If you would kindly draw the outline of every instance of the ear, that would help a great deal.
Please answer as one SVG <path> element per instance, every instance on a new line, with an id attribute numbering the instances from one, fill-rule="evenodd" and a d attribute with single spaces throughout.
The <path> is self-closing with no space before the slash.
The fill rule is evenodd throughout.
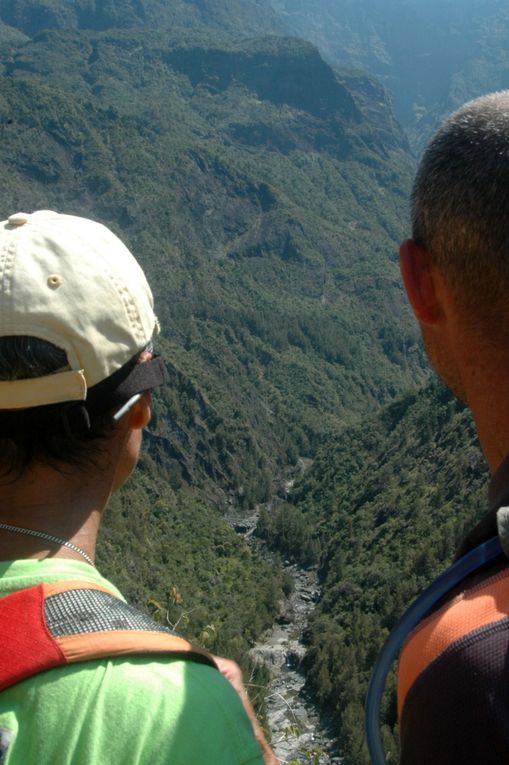
<path id="1" fill-rule="evenodd" d="M 149 424 L 151 417 L 151 395 L 149 391 L 146 391 L 127 414 L 128 416 L 128 422 L 127 424 L 130 429 L 137 430 L 143 429 Z"/>
<path id="2" fill-rule="evenodd" d="M 422 247 L 418 245 L 411 239 L 406 239 L 400 246 L 400 268 L 407 296 L 418 321 L 424 324 L 436 324 L 442 316 L 442 307 L 440 303 L 435 276 L 435 271 L 428 252 Z"/>

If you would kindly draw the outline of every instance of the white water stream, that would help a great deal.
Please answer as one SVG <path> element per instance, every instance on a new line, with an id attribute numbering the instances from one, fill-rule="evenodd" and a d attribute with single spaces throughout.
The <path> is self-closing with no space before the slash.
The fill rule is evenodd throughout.
<path id="1" fill-rule="evenodd" d="M 302 641 L 308 618 L 319 596 L 316 571 L 303 569 L 298 566 L 285 562 L 284 569 L 292 578 L 295 588 L 282 605 L 278 620 L 253 648 L 251 654 L 256 661 L 264 663 L 269 669 L 271 677 L 266 704 L 268 725 L 271 732 L 271 744 L 282 765 L 306 763 L 310 765 L 340 765 L 341 759 L 337 753 L 337 744 L 328 734 L 321 722 L 316 708 L 304 692 L 305 676 L 301 668 L 301 662 L 305 654 L 305 647 Z M 250 541 L 258 519 L 259 512 L 252 511 L 247 515 L 236 515 L 230 521 L 235 530 Z"/>

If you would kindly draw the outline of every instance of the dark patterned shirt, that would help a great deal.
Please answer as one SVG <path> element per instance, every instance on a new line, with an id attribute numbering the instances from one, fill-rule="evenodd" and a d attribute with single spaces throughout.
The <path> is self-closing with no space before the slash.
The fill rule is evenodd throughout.
<path id="1" fill-rule="evenodd" d="M 400 723 L 401 765 L 498 765 L 509 762 L 509 564 L 504 560 L 471 577 L 458 588 L 411 633 L 401 653 L 398 676 L 398 707 Z M 488 513 L 463 541 L 459 551 L 460 556 L 497 534 L 496 514 L 499 507 L 509 504 L 509 456 L 497 470 L 490 483 Z"/>

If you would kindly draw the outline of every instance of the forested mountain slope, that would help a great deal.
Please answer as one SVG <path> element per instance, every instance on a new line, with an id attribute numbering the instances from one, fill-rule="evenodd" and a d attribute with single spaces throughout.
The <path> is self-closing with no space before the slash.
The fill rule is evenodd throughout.
<path id="1" fill-rule="evenodd" d="M 265 34 L 281 28 L 265 0 L 199 0 L 184 2 L 136 0 L 0 0 L 0 195 L 3 217 L 20 209 L 51 208 L 94 217 L 113 227 L 137 255 L 152 282 L 164 334 L 156 343 L 166 359 L 171 382 L 154 398 L 154 415 L 140 469 L 109 509 L 98 563 L 136 603 L 150 602 L 155 614 L 211 648 L 238 658 L 276 615 L 282 577 L 228 529 L 222 515 L 268 499 L 276 476 L 303 455 L 316 461 L 294 490 L 292 501 L 263 516 L 261 532 L 286 555 L 321 565 L 325 591 L 309 630 L 310 684 L 332 719 L 348 764 L 364 764 L 361 710 L 367 678 L 378 647 L 397 614 L 450 555 L 462 527 L 479 511 L 484 469 L 468 418 L 436 385 L 421 393 L 405 394 L 426 379 L 417 333 L 402 294 L 396 256 L 397 242 L 407 231 L 407 196 L 414 167 L 407 140 L 394 117 L 386 91 L 369 74 L 334 70 L 310 43 Z M 390 701 L 386 710 L 388 736 L 394 724 Z M 357 4 L 343 17 L 356 19 Z M 377 416 L 376 410 L 403 395 Z"/>
<path id="2" fill-rule="evenodd" d="M 164 334 L 157 345 L 167 360 L 171 383 L 155 398 L 155 411 L 140 472 L 131 481 L 108 514 L 98 563 L 139 604 L 152 597 L 154 611 L 212 648 L 238 657 L 274 616 L 281 591 L 280 576 L 234 536 L 220 516 L 224 508 L 248 507 L 269 496 L 272 480 L 281 467 L 315 451 L 319 442 L 422 377 L 421 358 L 397 276 L 396 241 L 405 232 L 406 198 L 412 166 L 405 137 L 396 124 L 379 86 L 364 76 L 338 75 L 308 43 L 273 37 L 245 40 L 204 27 L 205 9 L 249 11 L 249 3 L 160 4 L 162 8 L 201 9 L 201 21 L 185 34 L 165 23 L 156 29 L 158 4 L 1 1 L 0 195 L 3 214 L 46 207 L 93 217 L 113 227 L 139 257 L 153 285 Z M 136 12 L 143 7 L 147 16 L 138 25 Z"/>
<path id="3" fill-rule="evenodd" d="M 337 65 L 363 69 L 376 76 L 394 96 L 397 116 L 405 127 L 417 152 L 442 118 L 470 98 L 495 90 L 509 87 L 509 57 L 507 47 L 509 31 L 509 8 L 504 0 L 302 0 L 298 4 L 293 0 L 271 0 L 280 17 L 280 22 L 286 31 L 309 40 L 318 46 L 327 60 Z"/>
<path id="4" fill-rule="evenodd" d="M 308 684 L 323 705 L 342 744 L 345 765 L 365 765 L 369 763 L 363 740 L 363 708 L 368 680 L 377 655 L 390 630 L 411 600 L 451 561 L 460 538 L 486 510 L 487 467 L 477 445 L 470 415 L 437 381 L 419 392 L 409 394 L 323 447 L 310 470 L 296 483 L 289 503 L 281 503 L 276 513 L 263 515 L 259 532 L 286 554 L 307 563 L 320 562 L 323 584 L 321 600 L 314 612 L 308 631 Z M 395 695 L 393 678 L 383 708 L 385 742 L 393 763 L 397 760 L 397 738 L 395 734 Z"/>
<path id="5" fill-rule="evenodd" d="M 391 123 L 373 96 L 368 120 L 350 79 L 348 89 L 308 43 L 274 38 L 242 43 L 187 40 L 169 41 L 167 36 L 136 31 L 103 33 L 48 31 L 14 50 L 5 64 L 0 98 L 2 206 L 5 210 L 53 207 L 100 218 L 121 233 L 145 266 L 154 288 L 164 331 L 163 345 L 173 382 L 163 394 L 155 424 L 154 447 L 165 453 L 179 477 L 192 484 L 211 477 L 244 503 L 263 499 L 274 464 L 308 453 L 325 434 L 358 416 L 368 405 L 389 400 L 420 373 L 415 338 L 399 283 L 395 244 L 404 229 L 405 195 L 411 168 L 402 133 L 392 132 L 388 141 L 379 126 Z"/>

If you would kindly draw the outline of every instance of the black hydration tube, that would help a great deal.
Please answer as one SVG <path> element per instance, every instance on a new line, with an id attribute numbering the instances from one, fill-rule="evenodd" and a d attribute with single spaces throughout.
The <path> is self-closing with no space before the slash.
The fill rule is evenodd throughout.
<path id="1" fill-rule="evenodd" d="M 379 721 L 381 701 L 388 673 L 409 633 L 441 598 L 469 575 L 503 554 L 498 536 L 495 536 L 466 554 L 435 579 L 416 599 L 404 613 L 391 632 L 377 660 L 372 673 L 366 700 L 365 715 L 365 729 L 368 748 L 372 765 L 386 765 L 382 744 Z"/>

